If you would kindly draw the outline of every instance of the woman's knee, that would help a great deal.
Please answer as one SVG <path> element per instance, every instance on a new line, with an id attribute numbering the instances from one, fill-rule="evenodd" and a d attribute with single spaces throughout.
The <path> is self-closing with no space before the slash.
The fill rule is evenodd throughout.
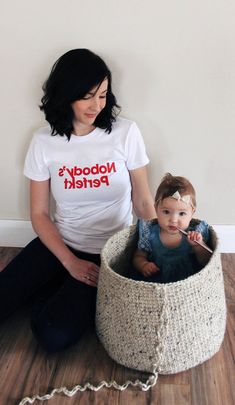
<path id="1" fill-rule="evenodd" d="M 74 344 L 78 341 L 85 331 L 89 325 L 74 325 L 64 324 L 57 321 L 56 322 L 41 316 L 36 317 L 38 318 L 31 319 L 31 328 L 34 335 L 36 339 L 42 348 L 48 352 L 58 352 L 63 350 Z"/>

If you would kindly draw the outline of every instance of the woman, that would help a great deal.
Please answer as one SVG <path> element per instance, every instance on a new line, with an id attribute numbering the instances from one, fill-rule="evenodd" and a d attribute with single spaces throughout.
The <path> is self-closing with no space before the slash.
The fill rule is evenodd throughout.
<path id="1" fill-rule="evenodd" d="M 111 87 L 111 73 L 102 59 L 88 49 L 74 49 L 61 56 L 55 64 L 43 88 L 44 92 L 41 107 L 50 126 L 42 128 L 35 133 L 30 145 L 25 163 L 24 173 L 30 180 L 30 201 L 32 226 L 39 237 L 30 242 L 21 252 L 0 274 L 0 319 L 4 319 L 14 310 L 27 300 L 33 299 L 31 322 L 32 331 L 40 344 L 46 351 L 56 351 L 61 350 L 75 343 L 94 320 L 96 293 L 100 261 L 100 251 L 109 237 L 132 222 L 132 203 L 137 216 L 148 219 L 155 216 L 154 206 L 147 182 L 146 167 L 148 160 L 141 135 L 135 123 L 117 116 L 118 106 Z M 54 219 L 50 217 L 50 196 L 51 192 L 56 203 Z"/>

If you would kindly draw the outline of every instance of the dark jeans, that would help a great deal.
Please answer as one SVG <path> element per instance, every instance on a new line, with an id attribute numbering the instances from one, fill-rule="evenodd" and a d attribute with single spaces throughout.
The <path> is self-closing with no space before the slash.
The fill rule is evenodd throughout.
<path id="1" fill-rule="evenodd" d="M 27 245 L 6 267 L 0 274 L 0 323 L 14 311 L 25 303 L 30 303 L 32 308 L 31 317 L 31 328 L 37 340 L 44 349 L 50 352 L 55 352 L 64 349 L 78 341 L 87 328 L 94 323 L 95 315 L 96 293 L 97 289 L 80 282 L 72 277 L 59 261 L 42 243 L 38 237 Z M 75 251 L 71 249 L 76 256 L 82 259 L 91 261 L 100 266 L 100 255 L 86 253 Z"/>

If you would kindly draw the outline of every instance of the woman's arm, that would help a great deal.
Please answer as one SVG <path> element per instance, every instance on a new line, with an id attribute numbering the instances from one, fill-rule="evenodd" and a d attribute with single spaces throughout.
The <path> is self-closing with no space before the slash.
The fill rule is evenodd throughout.
<path id="1" fill-rule="evenodd" d="M 154 202 L 149 188 L 147 174 L 146 166 L 130 171 L 130 176 L 132 187 L 132 198 L 133 206 L 136 216 L 140 218 L 147 219 L 151 219 L 156 218 L 156 214 L 154 206 Z"/>
<path id="2" fill-rule="evenodd" d="M 33 228 L 45 246 L 54 254 L 73 277 L 89 285 L 96 286 L 97 284 L 99 268 L 96 264 L 83 260 L 77 258 L 64 243 L 55 225 L 51 219 L 49 214 L 50 206 L 50 180 L 42 181 L 36 181 L 30 180 L 30 196 L 31 218 Z"/>

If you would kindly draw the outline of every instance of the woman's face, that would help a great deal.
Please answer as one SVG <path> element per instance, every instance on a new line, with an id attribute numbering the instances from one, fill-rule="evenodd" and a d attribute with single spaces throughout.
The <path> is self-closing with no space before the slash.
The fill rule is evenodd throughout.
<path id="1" fill-rule="evenodd" d="M 82 99 L 74 101 L 71 105 L 74 113 L 74 125 L 92 126 L 95 120 L 98 115 L 106 105 L 106 97 L 108 86 L 108 79 L 105 79 L 101 84 L 91 89 Z"/>

